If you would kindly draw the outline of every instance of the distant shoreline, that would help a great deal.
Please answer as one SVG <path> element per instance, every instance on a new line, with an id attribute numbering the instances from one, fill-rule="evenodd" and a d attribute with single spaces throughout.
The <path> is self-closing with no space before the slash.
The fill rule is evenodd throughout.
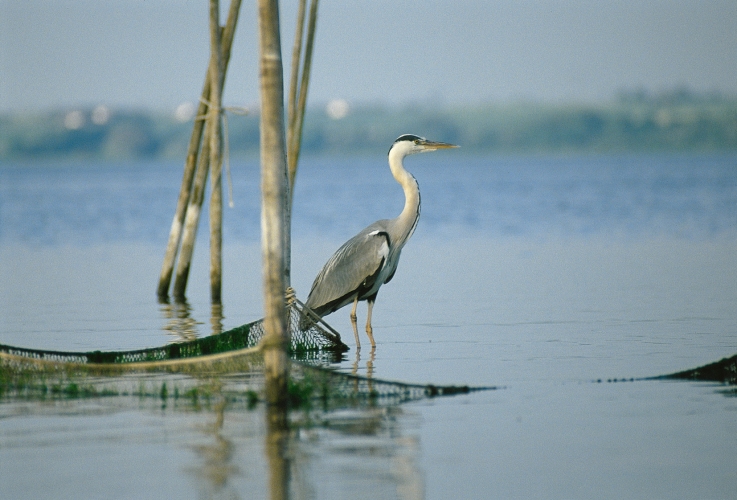
<path id="1" fill-rule="evenodd" d="M 686 93 L 652 97 L 638 94 L 625 95 L 608 104 L 567 104 L 557 105 L 530 103 L 463 105 L 434 108 L 421 104 L 399 107 L 364 106 L 330 117 L 330 109 L 312 106 L 307 112 L 302 146 L 304 154 L 315 155 L 329 154 L 384 153 L 393 139 L 402 133 L 413 132 L 433 139 L 461 144 L 465 153 L 608 153 L 631 152 L 713 152 L 737 150 L 737 98 L 709 95 L 695 95 Z M 184 159 L 192 127 L 192 117 L 183 121 L 173 113 L 98 108 L 68 109 L 26 114 L 0 114 L 0 160 L 81 159 L 114 160 L 137 159 Z M 247 116 L 230 116 L 229 121 L 229 145 L 231 157 L 245 157 L 259 155 L 258 115 L 253 113 Z"/>

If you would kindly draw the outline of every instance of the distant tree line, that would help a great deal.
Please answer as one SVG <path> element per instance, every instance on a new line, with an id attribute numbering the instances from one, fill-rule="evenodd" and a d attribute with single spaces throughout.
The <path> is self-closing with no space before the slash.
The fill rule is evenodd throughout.
<path id="1" fill-rule="evenodd" d="M 313 107 L 307 111 L 302 149 L 305 154 L 344 154 L 385 152 L 393 139 L 404 132 L 417 133 L 433 139 L 461 144 L 466 152 L 532 153 L 547 152 L 700 151 L 737 150 L 737 99 L 714 94 L 696 94 L 683 89 L 660 94 L 650 94 L 644 91 L 623 92 L 612 102 L 601 105 L 550 105 L 535 103 L 493 104 L 436 108 L 420 105 L 398 107 L 366 106 L 352 109 L 338 119 L 329 116 L 322 107 Z M 10 114 L 0 115 L 0 159 L 80 158 L 101 159 L 184 158 L 192 124 L 165 113 L 89 109 L 18 115 Z M 229 147 L 231 156 L 257 156 L 259 147 L 258 115 L 229 117 Z"/>

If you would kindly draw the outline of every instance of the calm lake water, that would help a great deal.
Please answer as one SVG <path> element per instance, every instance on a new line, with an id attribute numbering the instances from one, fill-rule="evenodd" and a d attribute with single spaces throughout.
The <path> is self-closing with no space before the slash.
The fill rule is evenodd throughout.
<path id="1" fill-rule="evenodd" d="M 289 440 L 294 498 L 734 498 L 736 489 L 737 399 L 720 386 L 708 383 L 645 381 L 606 384 L 596 380 L 660 375 L 705 364 L 737 353 L 737 155 L 634 155 L 598 157 L 470 157 L 456 151 L 411 157 L 405 164 L 420 181 L 423 215 L 392 282 L 381 290 L 373 315 L 377 351 L 351 349 L 337 368 L 383 379 L 420 383 L 498 386 L 499 390 L 417 401 L 385 409 L 336 412 L 325 417 L 330 425 L 302 429 Z M 207 225 L 202 223 L 189 284 L 188 311 L 182 316 L 156 301 L 155 290 L 181 178 L 180 163 L 0 164 L 0 343 L 43 349 L 83 351 L 145 348 L 246 323 L 262 317 L 259 236 L 259 176 L 257 162 L 232 163 L 235 209 L 225 209 L 223 316 L 213 327 L 208 286 Z M 0 400 L 0 498 L 262 498 L 268 495 L 264 411 L 229 408 L 192 410 L 124 398 L 48 401 Z M 298 176 L 293 225 L 293 285 L 303 300 L 318 269 L 341 243 L 375 219 L 397 216 L 403 204 L 402 192 L 382 159 L 304 159 Z M 347 308 L 326 318 L 354 347 Z M 365 305 L 360 305 L 359 324 L 365 322 Z"/>

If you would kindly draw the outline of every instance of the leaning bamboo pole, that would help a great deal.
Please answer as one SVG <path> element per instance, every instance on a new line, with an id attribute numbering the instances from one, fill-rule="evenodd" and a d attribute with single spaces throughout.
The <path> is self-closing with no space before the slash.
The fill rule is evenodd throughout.
<path id="1" fill-rule="evenodd" d="M 199 119 L 195 120 L 188 147 L 183 177 L 176 209 L 171 228 L 161 272 L 157 293 L 160 299 L 165 300 L 168 296 L 168 292 L 180 243 L 183 239 L 182 232 L 185 226 L 185 219 L 191 196 L 198 163 L 199 152 L 206 121 Z M 241 4 L 241 0 L 232 0 L 230 6 L 226 23 L 222 31 L 221 45 L 223 74 L 227 71 L 234 36 Z M 198 107 L 196 117 L 201 117 L 207 115 L 210 97 L 211 83 L 209 64 L 203 87 L 200 103 Z M 189 265 L 189 260 L 186 265 L 188 273 Z M 183 297 L 184 289 L 179 293 Z M 225 84 L 223 77 L 221 84 Z M 186 289 L 186 277 L 184 283 Z"/>
<path id="2" fill-rule="evenodd" d="M 297 94 L 302 48 L 306 0 L 300 0 L 298 8 L 293 49 L 292 54 L 290 83 L 289 94 L 287 100 L 287 119 L 286 136 L 287 168 L 290 169 L 290 147 L 292 143 L 292 136 L 294 132 L 294 125 L 297 113 Z M 291 232 L 285 232 L 284 237 L 284 251 L 285 255 L 284 270 L 284 280 L 287 287 L 291 286 Z M 288 185 L 288 190 L 285 202 L 285 214 L 286 224 L 291 227 L 291 218 L 292 194 L 293 186 L 291 182 Z"/>
<path id="3" fill-rule="evenodd" d="M 204 120 L 195 120 L 192 134 L 190 139 L 180 193 L 171 227 L 157 290 L 158 297 L 162 300 L 166 300 L 173 272 L 188 204 L 194 178 L 201 139 L 204 127 Z M 198 116 L 206 112 L 206 104 L 200 103 L 197 114 Z M 202 94 L 203 96 L 209 98 L 209 78 Z"/>
<path id="4" fill-rule="evenodd" d="M 262 210 L 261 221 L 265 319 L 264 355 L 266 382 L 266 395 L 268 403 L 281 405 L 285 403 L 288 368 L 287 354 L 288 336 L 286 321 L 284 267 L 284 232 L 290 230 L 285 225 L 285 202 L 288 192 L 284 117 L 283 72 L 281 54 L 278 5 L 277 0 L 259 0 L 260 89 L 261 101 L 260 134 Z"/>
<path id="5" fill-rule="evenodd" d="M 210 149 L 209 155 L 211 179 L 210 220 L 210 277 L 211 303 L 221 303 L 222 267 L 222 216 L 223 209 L 222 196 L 221 113 L 222 102 L 221 97 L 223 74 L 221 51 L 221 30 L 219 22 L 219 0 L 210 0 L 209 4 L 210 18 L 210 44 L 211 48 L 210 67 L 211 89 L 208 118 Z"/>
<path id="6" fill-rule="evenodd" d="M 291 164 L 290 151 L 293 140 L 297 111 L 297 97 L 302 49 L 306 3 L 306 0 L 299 1 L 291 63 L 290 82 L 290 86 L 287 101 L 287 151 L 288 163 L 290 170 L 290 182 L 291 180 Z"/>
<path id="7" fill-rule="evenodd" d="M 185 294 L 194 247 L 201 209 L 203 202 L 209 168 L 209 154 L 210 144 L 207 131 L 205 135 L 198 160 L 198 165 L 186 213 L 182 236 L 180 254 L 176 269 L 175 278 L 172 294 L 176 301 L 185 301 Z"/>
<path id="8" fill-rule="evenodd" d="M 288 174 L 288 189 L 285 212 L 287 227 L 291 227 L 292 196 L 301 146 L 302 127 L 306 105 L 307 92 L 309 81 L 317 13 L 318 0 L 312 0 L 310 12 L 304 61 L 302 61 L 302 43 L 304 36 L 304 27 L 306 0 L 300 0 L 298 10 L 294 44 L 292 54 L 290 86 L 287 102 L 287 152 Z M 286 286 L 291 286 L 291 232 L 287 231 L 284 236 L 285 256 L 285 265 L 284 270 Z M 300 62 L 303 66 L 300 72 Z"/>
<path id="9" fill-rule="evenodd" d="M 290 106 L 294 108 L 294 114 L 290 113 L 288 151 L 289 187 L 293 189 L 300 155 L 302 134 L 310 75 L 319 0 L 312 0 L 311 4 L 304 58 L 299 87 L 299 97 L 296 96 L 296 76 L 292 74 L 290 93 Z M 296 68 L 292 61 L 292 72 Z M 291 197 L 290 199 L 290 211 L 291 209 Z"/>

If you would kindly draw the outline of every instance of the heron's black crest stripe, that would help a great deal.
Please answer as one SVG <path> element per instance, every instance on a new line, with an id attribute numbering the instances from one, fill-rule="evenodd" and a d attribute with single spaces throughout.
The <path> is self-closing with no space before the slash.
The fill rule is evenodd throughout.
<path id="1" fill-rule="evenodd" d="M 403 134 L 396 139 L 392 145 L 392 148 L 396 143 L 400 142 L 407 141 L 420 141 L 424 140 L 424 138 L 411 134 Z M 391 147 L 390 150 L 388 151 L 391 151 Z"/>
<path id="2" fill-rule="evenodd" d="M 395 143 L 403 141 L 409 141 L 422 140 L 424 139 L 420 137 L 412 134 L 404 134 L 400 136 L 394 141 Z"/>

